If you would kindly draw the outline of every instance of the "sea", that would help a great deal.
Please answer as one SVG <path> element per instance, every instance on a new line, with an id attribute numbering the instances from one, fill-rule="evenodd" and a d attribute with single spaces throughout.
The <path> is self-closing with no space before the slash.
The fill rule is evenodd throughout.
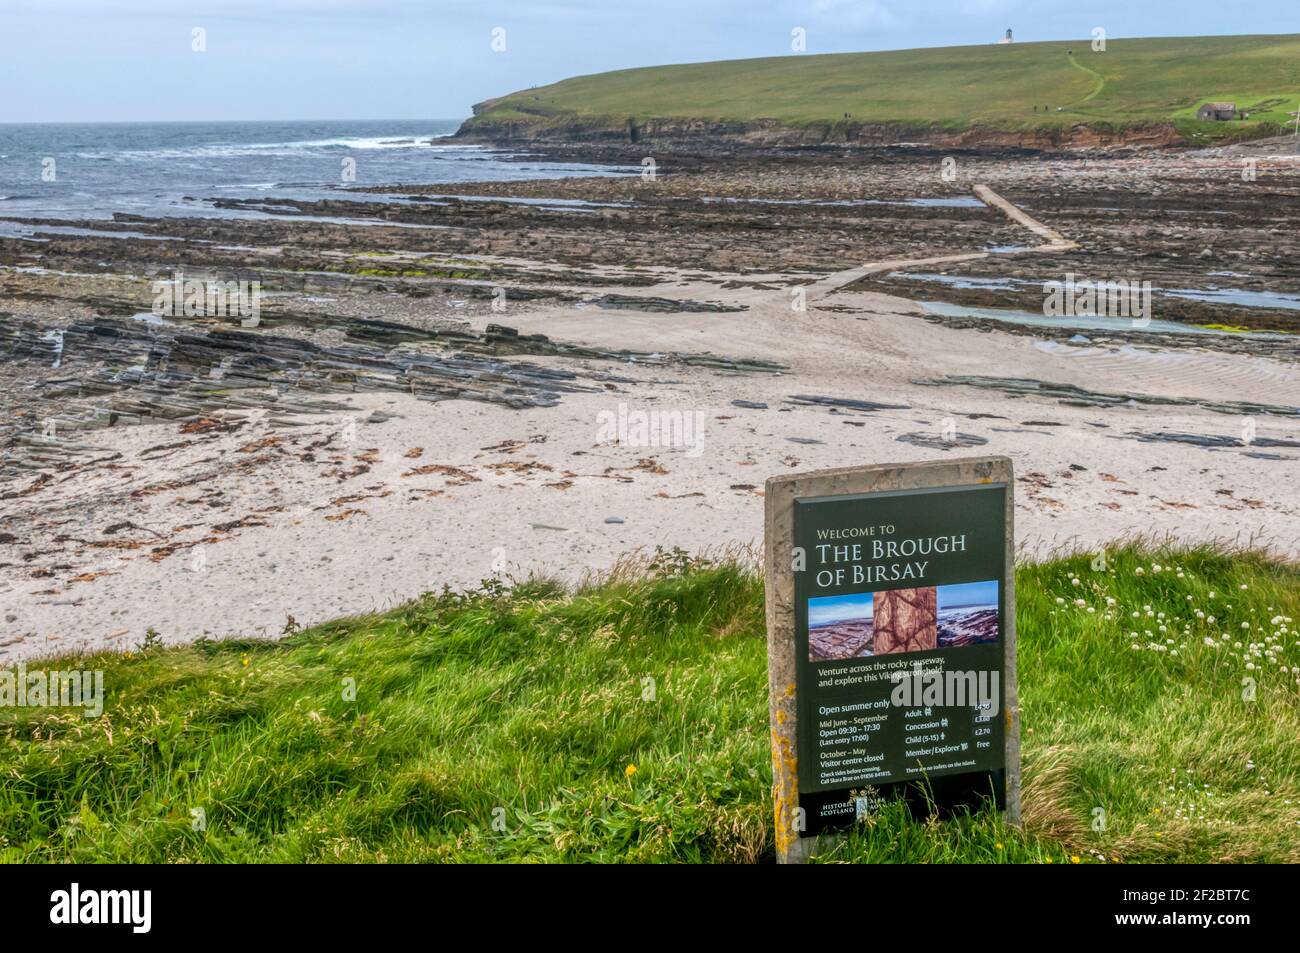
<path id="1" fill-rule="evenodd" d="M 618 174 L 640 171 L 624 167 L 548 161 L 451 139 L 461 119 L 411 120 L 0 124 L 0 235 L 29 235 L 33 228 L 5 220 L 16 218 L 109 219 L 118 213 L 143 216 L 256 217 L 267 213 L 214 208 L 215 199 L 279 197 L 302 200 L 334 199 L 392 201 L 394 197 L 358 192 L 357 188 L 382 185 L 413 185 Z"/>

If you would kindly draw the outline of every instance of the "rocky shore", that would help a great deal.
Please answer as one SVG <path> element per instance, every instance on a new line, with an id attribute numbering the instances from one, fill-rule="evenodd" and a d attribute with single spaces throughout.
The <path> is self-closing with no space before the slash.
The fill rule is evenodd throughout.
<path id="1" fill-rule="evenodd" d="M 1131 533 L 1226 539 L 1300 553 L 1300 503 L 1288 487 L 1300 453 L 1298 241 L 1288 216 L 1300 195 L 1300 162 L 1288 154 L 1131 152 L 1048 157 L 1014 149 L 773 148 L 646 152 L 641 142 L 548 146 L 548 154 L 625 165 L 625 176 L 344 190 L 328 200 L 213 200 L 211 216 L 30 223 L 19 237 L 0 237 L 0 603 L 0 660 L 88 645 L 134 646 L 152 628 L 166 640 L 282 633 L 304 623 L 381 608 L 431 588 L 536 572 L 577 578 L 636 548 L 747 546 L 760 537 L 764 478 L 790 470 L 981 451 L 1009 454 L 1017 463 L 1018 535 L 1026 550 L 1096 546 Z M 1070 276 L 1150 282 L 1157 330 L 1024 323 L 1017 315 L 1043 315 L 1044 284 Z M 157 285 L 176 277 L 256 284 L 262 300 L 255 325 L 233 314 L 156 315 Z M 1054 244 L 974 193 L 981 184 L 1062 241 Z"/>

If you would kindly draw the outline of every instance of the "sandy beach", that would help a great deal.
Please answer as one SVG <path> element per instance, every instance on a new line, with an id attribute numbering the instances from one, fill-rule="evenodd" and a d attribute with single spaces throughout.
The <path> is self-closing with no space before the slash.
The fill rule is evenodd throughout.
<path id="1" fill-rule="evenodd" d="M 151 628 L 167 641 L 279 634 L 332 618 L 384 609 L 433 590 L 539 573 L 575 582 L 635 550 L 748 548 L 761 541 L 764 480 L 776 473 L 977 453 L 1007 454 L 1016 464 L 1017 536 L 1022 554 L 1091 550 L 1136 535 L 1266 546 L 1291 558 L 1300 552 L 1300 499 L 1293 489 L 1300 448 L 1300 368 L 1287 330 L 1300 277 L 1276 216 L 1300 188 L 1300 163 L 1276 157 L 1250 200 L 1211 198 L 1232 156 L 1147 155 L 1071 162 L 975 163 L 961 182 L 943 183 L 930 159 L 846 166 L 688 164 L 649 183 L 636 177 L 557 180 L 401 191 L 401 202 L 323 202 L 282 218 L 115 221 L 95 226 L 175 239 L 50 234 L 42 245 L 0 238 L 6 464 L 0 488 L 0 658 L 10 661 L 90 646 L 135 647 Z M 1158 297 L 1155 318 L 1178 323 L 1174 331 L 1019 324 L 982 315 L 979 308 L 1030 309 L 1046 279 L 1132 272 L 1133 244 L 1148 250 L 1138 271 L 1164 289 L 1206 288 L 1205 271 L 1230 271 L 1278 307 Z M 260 280 L 265 296 L 260 327 L 222 317 L 147 322 L 154 280 L 176 271 Z M 1174 180 L 1197 211 L 1165 229 L 1155 211 L 1136 236 L 1105 208 L 1160 199 Z M 915 275 L 1020 277 L 1022 284 L 920 282 Z M 1249 228 L 1280 233 L 1245 260 Z M 1204 331 L 1210 324 L 1245 325 L 1256 333 Z M 344 212 L 367 223 L 321 223 Z M 168 387 L 193 403 L 169 405 Z M 966 311 L 936 312 L 936 299 Z"/>

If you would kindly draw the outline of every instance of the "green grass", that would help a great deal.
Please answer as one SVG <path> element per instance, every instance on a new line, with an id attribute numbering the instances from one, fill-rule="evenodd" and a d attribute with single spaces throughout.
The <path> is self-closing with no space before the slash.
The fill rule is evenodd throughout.
<path id="1" fill-rule="evenodd" d="M 57 709 L 8 709 L 0 713 L 0 858 L 9 861 L 768 861 L 773 851 L 762 586 L 751 569 L 669 556 L 572 593 L 539 581 L 463 595 L 431 595 L 389 613 L 331 623 L 273 642 L 227 641 L 82 658 L 77 667 L 104 670 L 108 698 L 102 718 Z M 1009 829 L 988 809 L 954 821 L 926 822 L 889 808 L 822 859 L 829 861 L 1300 861 L 1300 709 L 1297 692 L 1300 569 L 1260 556 L 1201 548 L 1172 552 L 1128 547 L 1109 552 L 1107 569 L 1095 572 L 1086 556 L 1020 567 L 1017 582 L 1025 786 L 1023 831 Z M 1237 642 L 1270 647 L 1248 669 Z M 1256 680 L 1254 701 L 1242 698 L 1245 677 Z M 204 811 L 206 830 L 194 830 L 196 809 Z"/>
<path id="2" fill-rule="evenodd" d="M 537 126 L 583 126 L 619 128 L 653 119 L 695 119 L 744 122 L 770 118 L 792 126 L 841 124 L 848 113 L 852 122 L 957 131 L 977 125 L 999 130 L 1050 129 L 1082 123 L 1107 128 L 1171 122 L 1188 138 L 1199 139 L 1255 136 L 1280 132 L 1290 110 L 1300 108 L 1300 35 L 1128 39 L 1110 40 L 1105 51 L 1093 51 L 1090 40 L 956 47 L 865 53 L 803 55 L 642 68 L 578 77 L 490 100 L 466 126 L 469 131 L 505 121 Z M 1264 104 L 1248 121 L 1219 123 L 1195 120 L 1195 109 L 1206 101 L 1234 100 L 1243 108 Z"/>

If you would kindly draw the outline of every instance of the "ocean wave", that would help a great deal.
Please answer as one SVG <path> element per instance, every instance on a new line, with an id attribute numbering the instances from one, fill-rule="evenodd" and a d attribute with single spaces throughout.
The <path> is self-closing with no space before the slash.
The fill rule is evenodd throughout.
<path id="1" fill-rule="evenodd" d="M 179 148 L 130 149 L 72 153 L 76 157 L 89 160 L 132 161 L 154 161 L 162 159 L 223 158 L 247 156 L 293 156 L 312 151 L 358 150 L 362 151 L 422 148 L 428 148 L 431 139 L 444 137 L 430 133 L 417 136 L 339 137 L 324 139 L 253 143 L 221 143 Z"/>

